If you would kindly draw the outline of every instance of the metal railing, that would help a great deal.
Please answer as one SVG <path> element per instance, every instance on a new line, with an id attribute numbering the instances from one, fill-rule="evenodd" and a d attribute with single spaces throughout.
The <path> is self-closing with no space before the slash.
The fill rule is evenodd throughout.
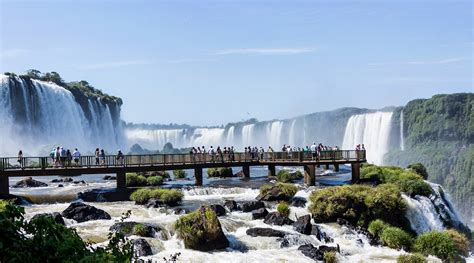
<path id="1" fill-rule="evenodd" d="M 162 154 L 140 155 L 124 155 L 120 157 L 116 155 L 94 156 L 82 156 L 78 158 L 71 157 L 67 157 L 55 159 L 50 157 L 8 157 L 0 158 L 0 171 L 24 169 L 40 169 L 63 168 L 69 169 L 80 168 L 109 167 L 155 166 L 164 165 L 195 164 L 217 163 L 268 162 L 303 162 L 311 161 L 315 162 L 322 161 L 366 161 L 366 151 L 344 150 L 328 151 L 322 151 L 316 154 L 309 152 L 276 152 L 254 153 L 245 153 L 237 152 L 233 153 L 211 154 L 204 153 L 192 154 Z"/>

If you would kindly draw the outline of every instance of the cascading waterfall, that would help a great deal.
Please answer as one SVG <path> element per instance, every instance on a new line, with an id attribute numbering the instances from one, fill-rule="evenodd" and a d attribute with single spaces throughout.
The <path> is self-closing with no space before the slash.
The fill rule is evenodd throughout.
<path id="1" fill-rule="evenodd" d="M 253 130 L 255 125 L 253 124 L 247 124 L 249 125 L 245 125 L 242 129 L 242 144 L 245 145 L 252 145 L 253 141 Z"/>
<path id="2" fill-rule="evenodd" d="M 402 108 L 400 115 L 400 147 L 401 151 L 403 151 L 405 150 L 404 133 L 404 113 Z"/>
<path id="3" fill-rule="evenodd" d="M 97 147 L 103 148 L 110 151 L 115 151 L 123 141 L 122 131 L 119 108 L 114 108 L 114 114 L 108 104 L 102 103 L 99 99 L 89 98 L 86 105 L 80 105 L 71 92 L 55 84 L 41 81 L 0 75 L 0 153 L 4 155 L 15 155 L 21 148 L 25 155 L 46 154 L 55 146 L 61 145 L 72 150 L 76 147 L 85 152 L 92 152 Z M 90 117 L 86 116 L 85 109 L 90 113 Z"/>
<path id="4" fill-rule="evenodd" d="M 352 116 L 348 121 L 346 127 L 342 147 L 344 149 L 355 149 L 357 144 L 364 144 L 367 151 L 367 158 L 368 162 L 379 165 L 383 163 L 384 155 L 389 151 L 389 140 L 391 125 L 391 119 L 394 112 L 375 112 L 371 113 L 361 114 Z"/>

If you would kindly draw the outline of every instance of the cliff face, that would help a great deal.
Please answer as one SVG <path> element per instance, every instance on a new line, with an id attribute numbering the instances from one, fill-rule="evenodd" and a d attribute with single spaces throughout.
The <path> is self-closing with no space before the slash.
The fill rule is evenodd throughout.
<path id="1" fill-rule="evenodd" d="M 391 138 L 392 149 L 385 159 L 388 164 L 404 166 L 418 161 L 425 165 L 429 173 L 429 180 L 444 185 L 462 214 L 466 222 L 472 223 L 473 216 L 474 188 L 474 93 L 459 93 L 461 94 L 437 95 L 429 99 L 420 99 L 411 101 L 405 107 L 396 109 L 394 113 Z M 401 150 L 401 140 L 400 133 L 404 134 L 404 151 Z M 403 116 L 403 130 L 400 129 L 402 114 Z"/>

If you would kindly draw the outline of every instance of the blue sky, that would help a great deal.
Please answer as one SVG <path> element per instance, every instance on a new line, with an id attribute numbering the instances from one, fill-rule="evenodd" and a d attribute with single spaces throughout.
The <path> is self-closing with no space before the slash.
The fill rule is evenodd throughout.
<path id="1" fill-rule="evenodd" d="M 473 10 L 471 1 L 239 1 L 0 1 L 1 22 L 0 71 L 20 73 L 32 68 L 45 72 L 57 71 L 67 80 L 85 80 L 103 91 L 124 98 L 123 119 L 127 121 L 155 123 L 185 123 L 197 125 L 216 125 L 255 117 L 261 120 L 287 117 L 350 106 L 372 108 L 380 108 L 391 105 L 402 105 L 412 99 L 429 97 L 439 93 L 473 92 Z"/>

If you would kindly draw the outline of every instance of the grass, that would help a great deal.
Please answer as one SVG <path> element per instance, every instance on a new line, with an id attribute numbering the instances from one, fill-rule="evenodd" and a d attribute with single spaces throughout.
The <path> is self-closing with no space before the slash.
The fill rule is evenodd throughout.
<path id="1" fill-rule="evenodd" d="M 453 241 L 456 247 L 458 253 L 463 256 L 468 256 L 469 250 L 469 240 L 462 234 L 456 231 L 456 230 L 451 229 L 449 230 L 444 231 L 446 234 L 450 236 L 450 237 Z"/>
<path id="2" fill-rule="evenodd" d="M 292 198 L 296 193 L 298 189 L 297 188 L 297 187 L 291 184 L 285 183 L 278 183 L 274 186 L 266 184 L 261 186 L 260 189 L 260 194 L 263 195 L 267 194 L 273 187 L 277 187 L 286 197 L 288 200 Z"/>
<path id="3" fill-rule="evenodd" d="M 288 217 L 290 214 L 290 209 L 288 203 L 284 202 L 280 202 L 277 206 L 277 210 L 280 215 L 284 217 Z"/>
<path id="4" fill-rule="evenodd" d="M 333 251 L 326 251 L 325 253 L 324 251 L 323 258 L 325 263 L 336 263 L 338 262 L 337 259 L 336 253 Z"/>
<path id="5" fill-rule="evenodd" d="M 287 170 L 280 170 L 277 174 L 277 181 L 279 182 L 286 183 L 290 183 L 303 177 L 303 174 L 300 172 L 302 171 L 297 171 L 294 173 L 292 173 Z"/>
<path id="6" fill-rule="evenodd" d="M 211 237 L 218 234 L 221 230 L 221 226 L 216 214 L 211 208 L 206 206 L 207 207 L 202 207 L 191 213 L 182 216 L 175 222 L 174 227 L 177 233 L 177 236 L 184 241 L 186 248 L 195 248 L 199 246 L 199 244 L 205 242 L 206 236 Z"/>
<path id="7" fill-rule="evenodd" d="M 167 205 L 176 205 L 182 201 L 183 195 L 179 190 L 173 189 L 149 189 L 143 188 L 135 191 L 131 194 L 130 199 L 138 204 L 145 204 L 151 199 L 156 199 Z"/>
<path id="8" fill-rule="evenodd" d="M 208 177 L 232 177 L 233 175 L 233 171 L 231 167 L 222 167 L 218 168 L 208 168 L 207 171 Z"/>
<path id="9" fill-rule="evenodd" d="M 163 178 L 160 176 L 153 176 L 146 178 L 147 185 L 154 186 L 158 186 L 163 184 Z"/>
<path id="10" fill-rule="evenodd" d="M 383 221 L 379 219 L 376 219 L 371 222 L 368 227 L 368 232 L 372 234 L 373 236 L 378 238 L 382 232 L 385 228 L 389 227 L 389 225 Z"/>
<path id="11" fill-rule="evenodd" d="M 425 263 L 427 262 L 424 256 L 420 254 L 416 253 L 414 254 L 408 254 L 402 255 L 397 258 L 397 263 Z"/>
<path id="12" fill-rule="evenodd" d="M 182 179 L 186 178 L 187 174 L 184 170 L 173 170 L 173 175 L 175 179 Z"/>
<path id="13" fill-rule="evenodd" d="M 455 243 L 451 237 L 447 232 L 432 231 L 424 233 L 416 238 L 413 246 L 413 250 L 422 254 L 425 256 L 432 255 L 436 256 L 444 261 L 453 261 L 457 254 L 457 248 Z"/>
<path id="14" fill-rule="evenodd" d="M 394 249 L 399 249 L 410 250 L 411 246 L 412 246 L 413 240 L 411 236 L 405 231 L 399 228 L 390 226 L 385 228 L 384 228 L 380 234 L 380 239 L 384 245 Z"/>
<path id="15" fill-rule="evenodd" d="M 138 223 L 140 224 L 136 224 L 133 228 L 132 233 L 135 235 L 142 236 L 146 236 L 147 232 L 147 227 L 146 229 L 145 225 Z"/>
<path id="16" fill-rule="evenodd" d="M 139 175 L 135 173 L 127 173 L 126 176 L 126 185 L 129 186 L 133 187 L 134 186 L 146 186 L 147 184 L 147 178 L 141 175 Z"/>

